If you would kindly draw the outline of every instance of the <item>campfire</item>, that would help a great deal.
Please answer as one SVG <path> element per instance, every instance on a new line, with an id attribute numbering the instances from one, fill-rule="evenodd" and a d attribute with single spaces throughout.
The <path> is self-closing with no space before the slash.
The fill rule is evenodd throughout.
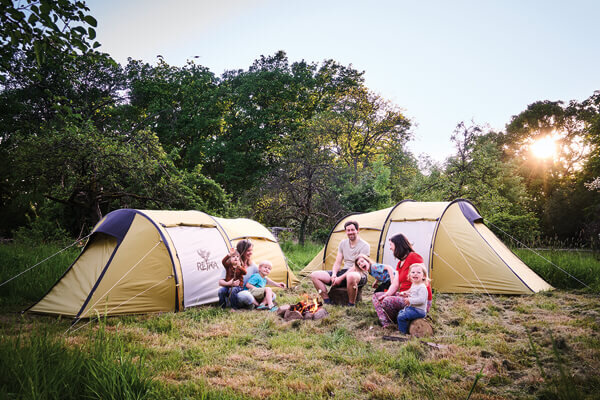
<path id="1" fill-rule="evenodd" d="M 308 294 L 305 294 L 302 301 L 292 305 L 287 305 L 281 306 L 278 312 L 280 316 L 287 321 L 299 319 L 306 320 L 306 319 L 315 320 L 321 319 L 328 315 L 328 312 L 322 307 L 323 303 L 316 298 L 310 298 Z"/>

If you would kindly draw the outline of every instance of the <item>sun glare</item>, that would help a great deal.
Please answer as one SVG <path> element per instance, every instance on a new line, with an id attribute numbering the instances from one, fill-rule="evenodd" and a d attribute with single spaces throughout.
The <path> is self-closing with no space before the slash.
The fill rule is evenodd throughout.
<path id="1" fill-rule="evenodd" d="M 556 139 L 550 136 L 546 136 L 535 141 L 530 145 L 530 150 L 534 156 L 540 159 L 548 159 L 553 158 L 556 152 Z"/>

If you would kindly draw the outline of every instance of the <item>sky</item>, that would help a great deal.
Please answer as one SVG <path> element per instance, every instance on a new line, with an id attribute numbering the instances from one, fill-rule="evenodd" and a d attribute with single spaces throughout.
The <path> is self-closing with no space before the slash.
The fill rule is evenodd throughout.
<path id="1" fill-rule="evenodd" d="M 364 72 L 366 86 L 401 109 L 413 123 L 413 138 L 408 147 L 416 155 L 427 155 L 438 162 L 455 153 L 450 137 L 459 121 L 472 122 L 499 131 L 531 103 L 543 100 L 582 101 L 600 89 L 600 33 L 600 1 L 512 0 L 437 1 L 329 0 L 86 0 L 90 13 L 98 20 L 97 39 L 102 45 L 99 49 L 124 65 L 129 57 L 156 65 L 158 54 L 170 65 L 182 67 L 191 58 L 218 76 L 227 70 L 246 69 L 261 55 L 272 55 L 281 49 L 287 53 L 290 63 L 303 60 L 318 63 L 331 59 Z"/>

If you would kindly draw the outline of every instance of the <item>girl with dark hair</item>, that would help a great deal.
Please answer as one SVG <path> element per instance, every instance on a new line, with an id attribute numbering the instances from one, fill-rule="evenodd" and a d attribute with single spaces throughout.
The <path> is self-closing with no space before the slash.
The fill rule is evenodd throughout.
<path id="1" fill-rule="evenodd" d="M 222 278 L 219 282 L 221 287 L 218 292 L 220 306 L 225 307 L 228 305 L 235 309 L 243 307 L 250 307 L 253 303 L 253 296 L 244 290 L 244 277 L 249 270 L 251 275 L 259 270 L 251 259 L 253 252 L 253 245 L 251 241 L 246 239 L 238 242 L 235 249 L 231 249 L 229 254 L 223 258 L 222 263 L 225 269 Z M 239 258 L 240 267 L 238 272 L 243 272 L 241 276 L 237 279 L 228 279 L 227 271 L 231 269 L 232 258 L 234 259 Z"/>
<path id="2" fill-rule="evenodd" d="M 393 236 L 390 240 L 390 249 L 394 255 L 399 261 L 396 268 L 396 273 L 392 279 L 392 283 L 387 291 L 383 293 L 374 293 L 372 301 L 380 321 L 383 327 L 395 326 L 398 312 L 407 306 L 406 298 L 402 293 L 407 291 L 411 288 L 412 283 L 409 277 L 410 265 L 418 263 L 424 263 L 423 258 L 415 252 L 405 235 L 400 233 Z M 431 288 L 428 284 L 428 306 L 430 306 L 432 298 Z"/>

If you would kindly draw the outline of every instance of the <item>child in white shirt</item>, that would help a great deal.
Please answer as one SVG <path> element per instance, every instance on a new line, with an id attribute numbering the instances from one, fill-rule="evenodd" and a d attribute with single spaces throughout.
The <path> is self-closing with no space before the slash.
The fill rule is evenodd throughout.
<path id="1" fill-rule="evenodd" d="M 401 293 L 401 296 L 405 297 L 408 305 L 398 313 L 397 321 L 398 329 L 407 335 L 410 322 L 415 319 L 426 317 L 427 309 L 428 295 L 427 284 L 429 280 L 427 276 L 427 271 L 425 265 L 421 263 L 411 265 L 409 272 L 409 278 L 412 284 L 409 290 Z"/>

